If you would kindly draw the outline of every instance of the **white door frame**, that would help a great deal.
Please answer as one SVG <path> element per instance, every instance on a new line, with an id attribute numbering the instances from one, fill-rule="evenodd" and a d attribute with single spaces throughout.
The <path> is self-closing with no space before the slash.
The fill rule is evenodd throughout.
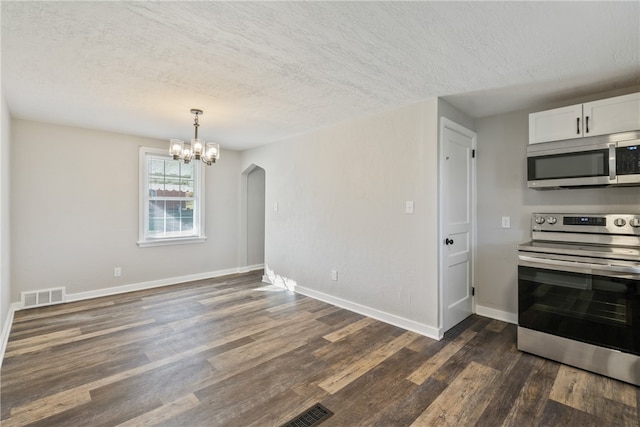
<path id="1" fill-rule="evenodd" d="M 438 319 L 440 334 L 441 337 L 444 333 L 444 290 L 444 270 L 442 265 L 444 260 L 444 240 L 447 236 L 444 233 L 444 198 L 446 178 L 444 175 L 445 149 L 444 144 L 444 129 L 447 128 L 466 136 L 472 139 L 472 149 L 477 151 L 477 134 L 470 130 L 443 116 L 439 116 L 438 151 L 438 238 Z M 475 288 L 475 273 L 476 253 L 477 231 L 477 195 L 476 162 L 472 162 L 471 171 L 471 188 L 472 194 L 471 199 L 471 240 L 471 287 Z M 472 313 L 476 313 L 476 301 L 475 294 L 472 298 Z"/>

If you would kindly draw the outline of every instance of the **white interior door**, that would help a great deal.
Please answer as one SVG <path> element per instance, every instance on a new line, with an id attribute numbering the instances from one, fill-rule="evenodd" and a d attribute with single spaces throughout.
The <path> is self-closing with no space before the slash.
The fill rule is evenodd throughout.
<path id="1" fill-rule="evenodd" d="M 473 310 L 472 285 L 472 267 L 474 242 L 475 186 L 474 152 L 476 141 L 475 133 L 445 118 L 441 118 L 441 181 L 440 185 L 441 195 L 440 199 L 441 213 L 440 225 L 441 245 L 441 304 L 443 331 L 446 331 L 470 315 Z"/>

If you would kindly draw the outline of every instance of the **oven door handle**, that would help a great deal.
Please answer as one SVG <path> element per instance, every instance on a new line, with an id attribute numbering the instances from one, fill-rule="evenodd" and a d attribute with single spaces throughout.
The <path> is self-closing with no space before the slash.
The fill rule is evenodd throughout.
<path id="1" fill-rule="evenodd" d="M 570 261 L 556 260 L 519 255 L 519 259 L 523 261 L 546 265 L 552 266 L 577 268 L 585 270 L 596 270 L 605 272 L 635 274 L 640 274 L 640 266 L 618 266 L 599 264 L 575 262 Z"/>

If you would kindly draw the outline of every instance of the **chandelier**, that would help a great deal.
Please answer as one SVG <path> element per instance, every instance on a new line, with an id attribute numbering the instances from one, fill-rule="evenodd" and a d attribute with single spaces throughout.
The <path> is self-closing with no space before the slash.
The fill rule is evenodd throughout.
<path id="1" fill-rule="evenodd" d="M 187 165 L 192 159 L 199 160 L 208 165 L 213 165 L 220 156 L 220 148 L 219 144 L 211 142 L 206 142 L 198 137 L 198 126 L 199 128 L 198 116 L 203 114 L 203 111 L 198 109 L 191 109 L 191 113 L 195 115 L 194 121 L 195 137 L 189 142 L 185 142 L 179 139 L 170 139 L 170 152 L 174 160 L 182 160 Z"/>

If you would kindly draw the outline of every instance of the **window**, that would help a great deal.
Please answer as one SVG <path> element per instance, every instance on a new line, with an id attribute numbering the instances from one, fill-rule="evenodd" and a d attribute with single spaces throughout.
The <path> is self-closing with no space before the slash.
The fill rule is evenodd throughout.
<path id="1" fill-rule="evenodd" d="M 142 247 L 149 246 L 203 242 L 207 238 L 204 234 L 204 207 L 202 171 L 199 162 L 192 162 L 187 164 L 178 160 L 174 160 L 165 150 L 141 147 L 140 152 L 140 225 L 138 245 Z"/>

